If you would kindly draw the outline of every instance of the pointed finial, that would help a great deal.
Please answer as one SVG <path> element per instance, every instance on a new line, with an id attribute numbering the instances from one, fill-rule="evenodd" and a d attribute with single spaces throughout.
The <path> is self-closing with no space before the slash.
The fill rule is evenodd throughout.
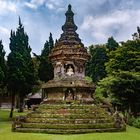
<path id="1" fill-rule="evenodd" d="M 72 7 L 70 3 L 68 6 L 68 10 L 71 11 L 71 7 Z"/>
<path id="2" fill-rule="evenodd" d="M 69 3 L 68 8 L 68 9 L 65 14 L 67 16 L 74 16 L 74 14 L 72 10 L 72 7 Z"/>
<path id="3" fill-rule="evenodd" d="M 20 15 L 19 18 L 19 25 L 21 28 L 22 25 Z"/>
<path id="4" fill-rule="evenodd" d="M 52 37 L 52 33 L 50 31 L 50 37 Z"/>

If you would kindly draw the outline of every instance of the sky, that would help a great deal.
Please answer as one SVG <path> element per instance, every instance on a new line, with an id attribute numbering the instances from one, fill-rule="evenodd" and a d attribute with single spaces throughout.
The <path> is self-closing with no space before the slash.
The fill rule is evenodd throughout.
<path id="1" fill-rule="evenodd" d="M 140 0 L 0 0 L 0 39 L 2 39 L 5 51 L 6 51 L 7 56 L 10 51 L 9 46 L 10 31 L 12 30 L 16 31 L 18 24 L 18 17 L 20 16 L 22 22 L 24 26 L 25 31 L 29 37 L 29 43 L 31 47 L 33 53 L 40 54 L 46 40 L 48 40 L 50 32 L 52 33 L 54 40 L 59 39 L 62 32 L 61 28 L 65 21 L 65 13 L 67 9 L 68 4 L 72 4 L 72 9 L 75 14 L 74 19 L 75 23 L 78 27 L 77 33 L 86 47 L 92 44 L 102 44 L 106 43 L 108 38 L 112 36 L 119 42 L 129 40 L 127 39 L 132 39 L 132 35 L 136 30 L 137 26 L 140 26 Z"/>

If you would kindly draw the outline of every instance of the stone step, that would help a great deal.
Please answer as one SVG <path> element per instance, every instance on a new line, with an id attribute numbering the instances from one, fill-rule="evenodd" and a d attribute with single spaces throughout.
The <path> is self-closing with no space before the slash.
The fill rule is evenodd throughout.
<path id="1" fill-rule="evenodd" d="M 48 113 L 40 114 L 42 113 L 33 113 L 29 115 L 28 113 L 27 117 L 32 118 L 62 118 L 77 119 L 83 118 L 94 119 L 99 118 L 99 119 L 103 118 L 102 119 L 110 116 L 107 114 L 101 113 L 103 114 L 94 114 L 90 113 L 89 115 L 89 113 L 83 114 L 77 114 L 73 113 L 75 114 L 71 113 L 61 113 L 57 114 L 59 113 L 54 114 Z"/>
<path id="2" fill-rule="evenodd" d="M 101 128 L 99 129 L 106 128 L 112 128 L 114 127 L 114 123 L 104 123 L 88 124 L 59 124 L 61 123 L 55 124 L 39 123 L 23 123 L 22 122 L 21 127 L 26 128 L 33 128 L 48 129 L 97 129 Z"/>
<path id="3" fill-rule="evenodd" d="M 88 124 L 101 123 L 105 123 L 114 122 L 112 121 L 114 120 L 105 118 L 99 119 L 100 118 L 92 119 L 87 119 L 89 118 L 81 119 L 82 118 L 78 119 L 74 119 L 60 118 L 26 118 L 26 122 L 31 123 L 46 123 L 53 124 L 54 122 L 54 124 L 59 122 L 59 123 L 63 124 L 68 123 L 76 124 L 75 123 L 79 124 L 80 123 L 88 123 L 86 124 L 90 123 Z"/>
<path id="4" fill-rule="evenodd" d="M 17 129 L 13 131 L 17 132 L 21 132 L 32 133 L 32 132 L 37 133 L 42 133 L 57 134 L 81 134 L 86 133 L 101 132 L 116 132 L 125 131 L 124 127 L 123 129 L 111 128 L 96 129 L 45 129 L 31 128 L 15 128 Z"/>
<path id="5" fill-rule="evenodd" d="M 100 113 L 103 111 L 96 109 L 96 111 L 93 107 L 92 109 L 90 108 L 80 109 L 74 108 L 75 109 L 65 108 L 60 108 L 58 109 L 41 109 L 39 110 L 38 108 L 37 112 L 40 113 L 53 113 L 51 114 L 60 113 L 64 113 L 62 112 L 67 113 L 78 113 L 76 114 L 82 113 L 80 114 L 85 113 L 90 113 L 97 114 L 95 113 Z"/>
<path id="6" fill-rule="evenodd" d="M 85 109 L 90 108 L 88 109 L 96 108 L 100 108 L 101 110 L 101 108 L 93 104 L 94 105 L 89 104 L 91 105 L 84 104 L 86 105 L 82 104 L 50 104 L 52 105 L 48 104 L 41 104 L 38 109 L 42 109 L 40 110 L 45 109 L 63 109 L 61 108 L 66 109 Z"/>

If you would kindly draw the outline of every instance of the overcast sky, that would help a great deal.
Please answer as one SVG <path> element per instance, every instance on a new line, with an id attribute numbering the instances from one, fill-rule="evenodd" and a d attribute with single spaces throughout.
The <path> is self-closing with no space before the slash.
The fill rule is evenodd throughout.
<path id="1" fill-rule="evenodd" d="M 40 54 L 41 51 L 46 40 L 48 40 L 49 34 L 51 31 L 54 39 L 58 39 L 62 32 L 61 27 L 65 21 L 65 12 L 67 9 L 68 4 L 72 4 L 72 9 L 75 14 L 75 22 L 78 27 L 77 32 L 85 45 L 86 46 L 93 44 L 102 44 L 107 42 L 108 37 L 113 36 L 118 42 L 127 40 L 132 38 L 131 35 L 136 31 L 136 27 L 140 25 L 140 0 L 0 0 L 0 39 L 2 39 L 7 55 L 10 51 L 9 49 L 9 45 L 10 29 L 15 30 L 18 26 L 18 16 L 20 16 L 25 29 L 29 37 L 29 42 L 33 52 Z"/>

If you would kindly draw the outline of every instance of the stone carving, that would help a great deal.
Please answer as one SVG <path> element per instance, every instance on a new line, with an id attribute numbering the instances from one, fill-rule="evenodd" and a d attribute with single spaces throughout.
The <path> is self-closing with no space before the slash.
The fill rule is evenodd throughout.
<path id="1" fill-rule="evenodd" d="M 68 93 L 66 93 L 66 100 L 70 101 L 74 99 L 73 96 L 73 92 L 72 94 L 71 90 L 68 90 Z"/>
<path id="2" fill-rule="evenodd" d="M 61 62 L 57 62 L 56 65 L 56 71 L 54 74 L 55 76 L 55 74 L 56 72 L 56 74 L 59 78 L 62 74 L 62 66 Z"/>
<path id="3" fill-rule="evenodd" d="M 66 74 L 70 76 L 72 76 L 74 73 L 74 71 L 70 65 L 68 69 L 67 68 L 67 73 Z"/>

